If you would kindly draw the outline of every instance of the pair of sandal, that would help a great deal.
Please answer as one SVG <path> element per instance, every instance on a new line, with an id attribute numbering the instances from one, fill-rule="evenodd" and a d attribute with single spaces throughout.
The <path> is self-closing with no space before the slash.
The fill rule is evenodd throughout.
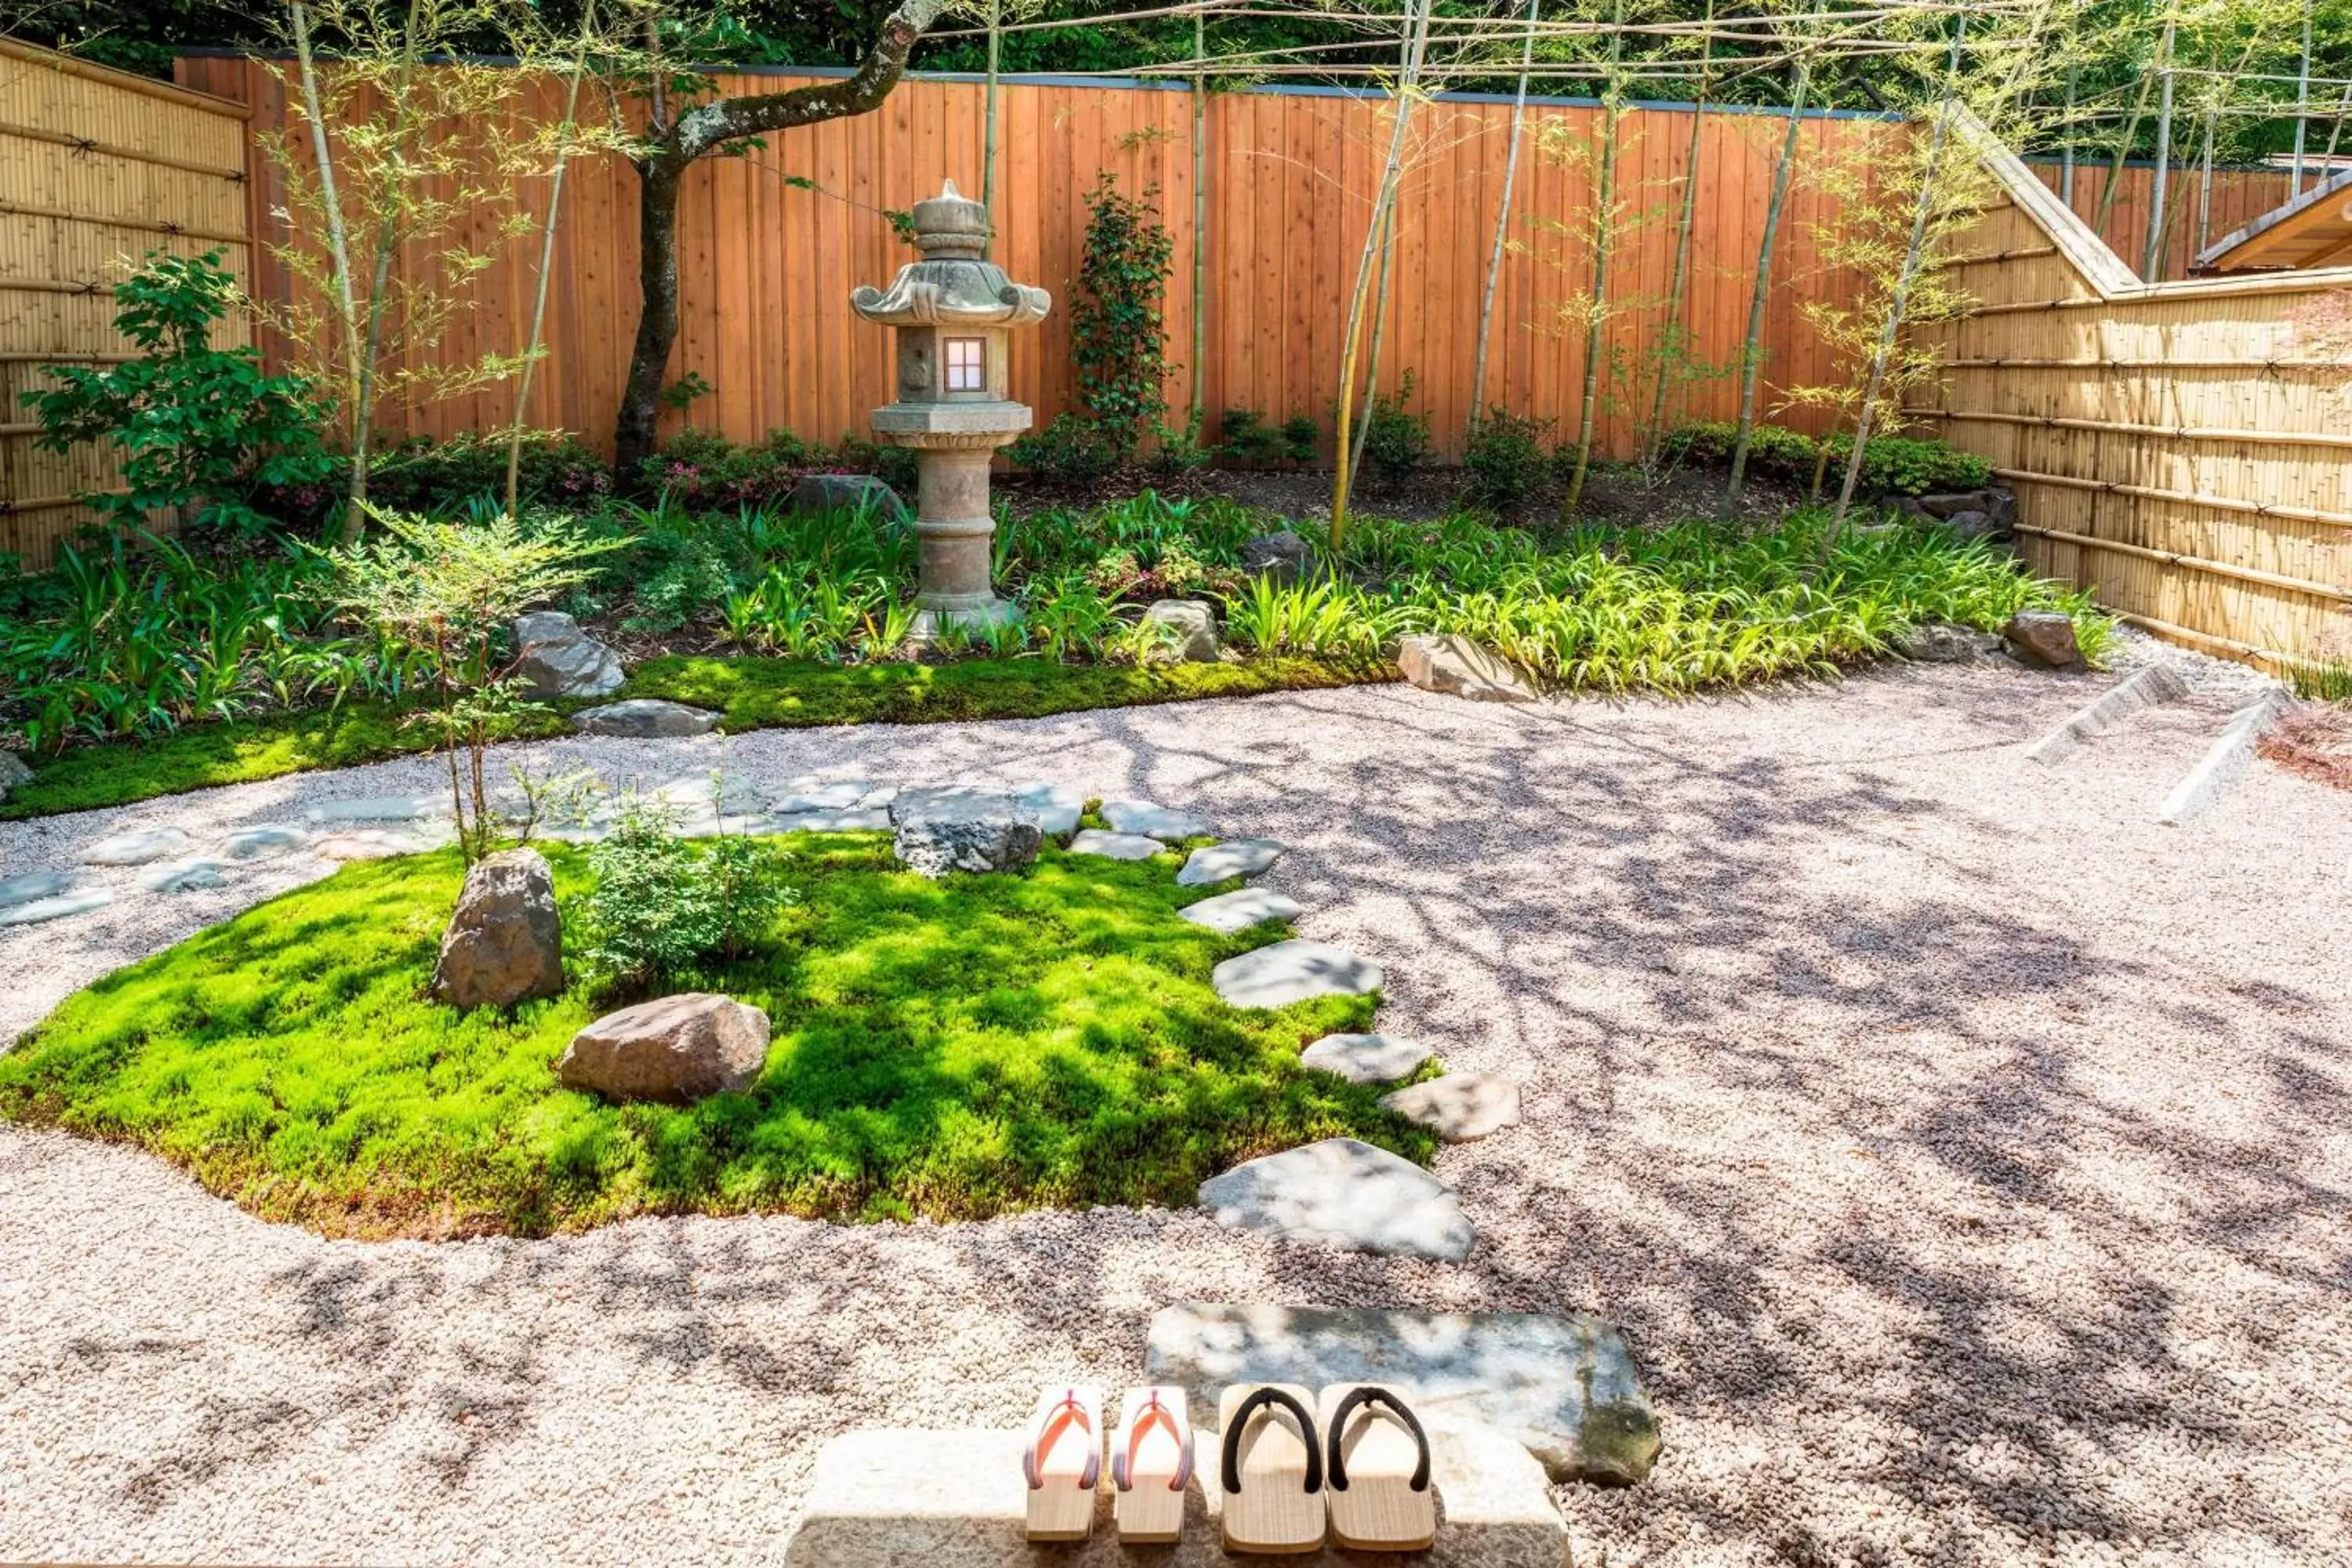
<path id="1" fill-rule="evenodd" d="M 1243 1384 L 1226 1388 L 1220 1401 L 1222 1521 L 1224 1549 L 1236 1553 L 1298 1553 L 1317 1551 L 1329 1536 L 1342 1549 L 1380 1552 L 1421 1551 L 1433 1545 L 1437 1525 L 1429 1441 L 1417 1417 L 1397 1391 L 1379 1384 L 1341 1384 L 1313 1394 L 1299 1384 Z M 1131 1391 L 1121 1407 L 1123 1436 L 1113 1450 L 1114 1515 L 1122 1542 L 1171 1543 L 1181 1536 L 1185 1491 L 1193 1469 L 1193 1441 L 1181 1390 L 1164 1386 Z M 1098 1391 L 1074 1387 L 1045 1390 L 1032 1420 L 1023 1462 L 1029 1489 L 1028 1537 L 1034 1541 L 1085 1540 L 1092 1528 L 1102 1448 Z"/>
<path id="2" fill-rule="evenodd" d="M 1184 1393 L 1171 1385 L 1129 1390 L 1121 1405 L 1121 1436 L 1112 1454 L 1113 1512 L 1119 1541 L 1130 1543 L 1169 1543 L 1181 1539 L 1187 1490 L 1194 1469 L 1194 1447 Z M 1022 1460 L 1028 1489 L 1027 1537 L 1032 1542 L 1076 1542 L 1088 1538 L 1094 1521 L 1103 1446 L 1100 1390 L 1084 1385 L 1043 1390 L 1029 1426 Z"/>

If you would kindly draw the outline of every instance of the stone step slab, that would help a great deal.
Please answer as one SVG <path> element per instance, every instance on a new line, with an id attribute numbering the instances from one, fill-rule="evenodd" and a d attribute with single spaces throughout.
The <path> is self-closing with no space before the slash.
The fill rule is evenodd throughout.
<path id="1" fill-rule="evenodd" d="M 1302 939 L 1284 942 L 1223 962 L 1213 971 L 1213 983 L 1221 998 L 1236 1007 L 1276 1008 L 1322 995 L 1370 994 L 1384 983 L 1380 965 L 1334 945 Z"/>
<path id="2" fill-rule="evenodd" d="M 1146 860 L 1163 851 L 1166 847 L 1159 839 L 1140 835 L 1106 832 L 1098 829 L 1086 829 L 1076 833 L 1068 846 L 1071 854 L 1129 861 Z"/>
<path id="3" fill-rule="evenodd" d="M 307 829 L 292 824 L 262 824 L 231 833 L 219 843 L 220 853 L 232 859 L 252 860 L 274 858 L 305 847 L 311 837 Z"/>
<path id="4" fill-rule="evenodd" d="M 1423 689 L 1476 701 L 1501 702 L 1531 702 L 1536 697 L 1517 668 L 1466 637 L 1458 635 L 1406 637 L 1400 643 L 1398 660 L 1400 672 L 1408 682 Z"/>
<path id="5" fill-rule="evenodd" d="M 452 809 L 450 797 L 445 794 L 426 794 L 383 795 L 315 803 L 304 808 L 305 820 L 312 825 L 407 823 L 448 816 Z"/>
<path id="6" fill-rule="evenodd" d="M 1198 1200 L 1218 1224 L 1295 1241 L 1383 1255 L 1457 1262 L 1470 1253 L 1476 1236 L 1453 1189 L 1435 1175 L 1401 1156 L 1353 1139 L 1337 1138 L 1249 1161 L 1201 1184 Z"/>
<path id="7" fill-rule="evenodd" d="M 1335 1383 L 1378 1382 L 1401 1386 L 1425 1421 L 1476 1421 L 1512 1435 L 1556 1479 L 1636 1484 L 1647 1478 L 1662 1445 L 1657 1418 L 1622 1334 L 1605 1322 L 1581 1314 L 1465 1313 L 1233 1304 L 1192 1301 L 1166 1307 L 1154 1315 L 1149 1332 L 1145 1379 L 1185 1387 L 1195 1409 L 1226 1385 L 1244 1381 L 1290 1382 L 1315 1387 Z"/>
<path id="8" fill-rule="evenodd" d="M 136 880 L 147 891 L 170 893 L 218 887 L 225 882 L 223 863 L 217 858 L 196 858 L 179 861 L 161 864 L 143 870 Z"/>
<path id="9" fill-rule="evenodd" d="M 404 826 L 358 823 L 321 837 L 310 846 L 310 852 L 320 858 L 341 862 L 373 859 L 427 851 L 454 841 L 454 832 L 444 824 L 439 831 L 430 832 Z M 537 837 L 552 838 L 565 833 L 578 833 L 589 830 L 541 828 Z"/>
<path id="10" fill-rule="evenodd" d="M 1192 851 L 1176 879 L 1181 886 L 1203 886 L 1234 878 L 1258 876 L 1272 867 L 1287 847 L 1276 840 L 1246 837 L 1206 847 Z"/>
<path id="11" fill-rule="evenodd" d="M 1225 934 L 1234 934 L 1266 921 L 1294 920 L 1305 911 L 1301 904 L 1283 894 L 1266 889 L 1247 888 L 1191 904 L 1179 911 L 1183 920 Z"/>
<path id="12" fill-rule="evenodd" d="M 684 738 L 708 734 L 718 725 L 719 713 L 668 700 L 655 699 L 629 699 L 584 710 L 573 715 L 572 723 L 582 732 L 593 735 L 632 738 Z"/>
<path id="13" fill-rule="evenodd" d="M 86 880 L 84 874 L 68 870 L 49 870 L 25 874 L 0 881 L 0 909 L 57 897 L 72 889 Z"/>
<path id="14" fill-rule="evenodd" d="M 1104 820 L 1117 832 L 1141 835 L 1171 841 L 1206 836 L 1213 830 L 1198 816 L 1145 801 L 1132 799 L 1107 800 L 1100 809 Z"/>
<path id="15" fill-rule="evenodd" d="M 863 779 L 827 781 L 806 777 L 791 781 L 769 801 L 769 809 L 780 816 L 821 812 L 843 811 L 868 806 L 886 808 L 898 793 L 896 788 Z"/>
<path id="16" fill-rule="evenodd" d="M 1357 1084 L 1391 1083 L 1410 1076 L 1435 1056 L 1429 1047 L 1416 1040 L 1378 1033 L 1328 1035 L 1307 1046 L 1301 1053 L 1301 1064 L 1311 1069 L 1328 1072 Z"/>
<path id="17" fill-rule="evenodd" d="M 860 831 L 889 831 L 894 825 L 888 805 L 846 807 L 839 809 L 814 809 L 788 814 L 780 813 L 772 817 L 766 831 L 780 833 L 801 832 L 833 833 Z"/>
<path id="18" fill-rule="evenodd" d="M 177 857 L 186 857 L 195 847 L 193 837 L 175 826 L 127 830 L 108 836 L 85 847 L 78 858 L 85 864 L 111 867 L 132 867 Z"/>
<path id="19" fill-rule="evenodd" d="M 0 926 L 31 925 L 90 911 L 110 905 L 115 898 L 112 890 L 102 884 L 74 889 L 58 895 L 0 907 Z"/>
<path id="20" fill-rule="evenodd" d="M 1453 1073 L 1391 1093 L 1379 1100 L 1381 1106 L 1429 1129 L 1445 1142 L 1460 1142 L 1482 1139 L 1520 1121 L 1520 1091 L 1517 1080 L 1492 1074 Z"/>
<path id="21" fill-rule="evenodd" d="M 1199 1462 L 1188 1493 L 1181 1538 L 1172 1546 L 1123 1547 L 1112 1521 L 1110 1466 L 1103 1465 L 1094 1533 L 1083 1543 L 1033 1547 L 1025 1540 L 1026 1488 L 1020 1461 L 1025 1434 L 1015 1429 L 856 1431 L 830 1439 L 816 1455 L 800 1526 L 783 1551 L 788 1568 L 1007 1568 L 1048 1563 L 1060 1568 L 1111 1568 L 1148 1563 L 1162 1568 L 1219 1568 L 1234 1562 L 1223 1550 L 1216 1432 L 1214 1394 L 1191 1400 Z M 1468 1421 L 1431 1429 L 1432 1480 L 1438 1495 L 1440 1524 L 1434 1546 L 1409 1560 L 1433 1568 L 1569 1568 L 1568 1538 L 1541 1468 L 1509 1434 Z M 1277 1560 L 1307 1568 L 1407 1561 L 1327 1547 Z"/>

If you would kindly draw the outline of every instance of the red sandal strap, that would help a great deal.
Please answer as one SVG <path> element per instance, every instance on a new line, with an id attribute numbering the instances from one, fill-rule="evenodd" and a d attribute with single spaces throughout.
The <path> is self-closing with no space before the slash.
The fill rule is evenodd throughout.
<path id="1" fill-rule="evenodd" d="M 1058 1433 L 1075 1423 L 1091 1436 L 1096 1436 L 1094 1419 L 1074 1388 L 1069 1390 L 1057 1402 L 1043 1406 L 1033 1419 L 1023 1454 L 1024 1475 L 1030 1490 L 1042 1489 L 1045 1484 L 1040 1467 L 1042 1451 Z M 1080 1489 L 1092 1489 L 1098 1483 L 1100 1464 L 1100 1444 L 1097 1439 L 1090 1447 L 1079 1481 Z"/>
<path id="2" fill-rule="evenodd" d="M 1121 1491 L 1132 1490 L 1131 1474 L 1134 1457 L 1147 1425 L 1155 1421 L 1165 1426 L 1180 1444 L 1179 1466 L 1168 1489 L 1181 1492 L 1189 1483 L 1194 1469 L 1195 1447 L 1189 1421 L 1160 1403 L 1155 1392 L 1129 1426 L 1126 1439 L 1113 1454 L 1113 1477 L 1116 1489 Z"/>

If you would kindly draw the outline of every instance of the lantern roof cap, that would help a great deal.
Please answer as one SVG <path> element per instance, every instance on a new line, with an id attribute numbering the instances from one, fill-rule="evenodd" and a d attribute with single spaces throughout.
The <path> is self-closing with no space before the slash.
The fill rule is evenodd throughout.
<path id="1" fill-rule="evenodd" d="M 1051 307 L 1050 294 L 1043 289 L 1014 283 L 984 253 L 991 231 L 986 206 L 960 194 L 950 178 L 937 195 L 915 204 L 911 214 L 914 241 L 923 258 L 905 265 L 887 290 L 864 286 L 852 292 L 852 308 L 865 320 L 897 326 L 1026 325 L 1043 319 Z"/>

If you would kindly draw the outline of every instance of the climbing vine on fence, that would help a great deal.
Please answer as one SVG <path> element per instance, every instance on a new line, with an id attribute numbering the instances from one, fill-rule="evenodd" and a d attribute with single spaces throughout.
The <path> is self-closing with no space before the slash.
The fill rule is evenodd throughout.
<path id="1" fill-rule="evenodd" d="M 1152 190 L 1133 197 L 1118 190 L 1114 174 L 1105 171 L 1086 198 L 1089 213 L 1079 281 L 1081 292 L 1071 315 L 1081 399 L 1122 459 L 1160 421 L 1167 406 L 1162 388 L 1168 366 L 1162 301 L 1172 259 L 1172 240 L 1150 199 Z"/>

